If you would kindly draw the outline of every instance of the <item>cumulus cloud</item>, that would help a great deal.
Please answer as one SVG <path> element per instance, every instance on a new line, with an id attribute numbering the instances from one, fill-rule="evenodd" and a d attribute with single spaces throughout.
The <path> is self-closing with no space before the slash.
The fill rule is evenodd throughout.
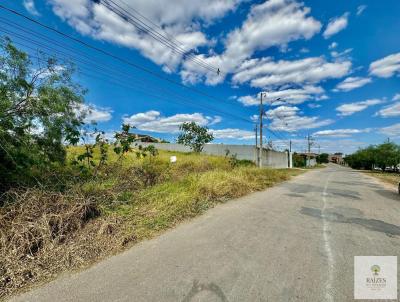
<path id="1" fill-rule="evenodd" d="M 79 104 L 76 109 L 76 110 L 78 114 L 82 115 L 84 124 L 85 123 L 94 123 L 105 122 L 111 120 L 112 116 L 112 110 L 108 108 L 104 108 L 91 104 Z"/>
<path id="2" fill-rule="evenodd" d="M 379 116 L 384 118 L 395 117 L 400 116 L 400 102 L 396 102 L 396 103 L 390 105 L 383 108 L 376 113 L 376 116 Z"/>
<path id="3" fill-rule="evenodd" d="M 342 15 L 342 16 L 332 19 L 328 24 L 323 34 L 324 38 L 327 39 L 341 31 L 347 27 L 348 23 L 348 19 L 349 13 L 347 12 Z"/>
<path id="4" fill-rule="evenodd" d="M 333 120 L 327 119 L 322 120 L 318 117 L 307 116 L 301 115 L 300 108 L 293 106 L 280 106 L 265 113 L 270 120 L 269 128 L 273 130 L 291 132 L 295 132 L 302 129 L 313 129 L 328 125 L 333 123 Z"/>
<path id="5" fill-rule="evenodd" d="M 178 54 L 139 29 L 122 19 L 103 5 L 90 0 L 49 0 L 55 14 L 68 23 L 83 35 L 89 35 L 96 39 L 103 40 L 127 47 L 138 49 L 143 55 L 158 64 L 163 66 L 166 71 L 174 70 L 184 58 L 183 54 Z M 186 53 L 191 53 L 199 47 L 208 43 L 206 36 L 202 33 L 200 23 L 208 24 L 217 19 L 223 17 L 228 11 L 235 10 L 240 0 L 206 0 L 202 1 L 170 0 L 166 6 L 155 0 L 125 0 L 129 6 L 134 8 L 154 23 L 163 28 L 165 32 L 164 36 L 173 37 L 178 41 L 177 45 Z M 121 4 L 125 8 L 134 14 L 132 10 Z"/>
<path id="6" fill-rule="evenodd" d="M 336 89 L 342 91 L 349 91 L 363 86 L 367 84 L 372 82 L 372 79 L 370 78 L 356 77 L 349 77 L 347 78 L 336 86 Z"/>
<path id="7" fill-rule="evenodd" d="M 32 15 L 36 16 L 40 16 L 40 14 L 38 10 L 36 8 L 34 0 L 24 0 L 23 3 L 24 8 Z"/>
<path id="8" fill-rule="evenodd" d="M 369 69 L 371 75 L 374 75 L 379 77 L 388 78 L 392 76 L 397 73 L 398 74 L 400 74 L 400 52 L 385 57 L 381 59 L 375 61 L 370 64 Z"/>
<path id="9" fill-rule="evenodd" d="M 321 25 L 322 24 L 309 15 L 310 9 L 295 1 L 289 0 L 270 0 L 258 5 L 254 5 L 241 27 L 236 29 L 229 33 L 226 39 L 224 52 L 222 54 L 209 56 L 199 55 L 199 58 L 214 66 L 218 66 L 225 74 L 233 72 L 245 60 L 251 57 L 255 51 L 269 48 L 273 46 L 283 47 L 290 42 L 299 39 L 309 39 L 320 31 Z M 184 70 L 180 73 L 184 81 L 193 83 L 199 81 L 205 76 L 207 84 L 216 84 L 224 81 L 224 75 L 217 75 L 216 73 L 203 70 L 188 60 L 184 66 Z"/>
<path id="10" fill-rule="evenodd" d="M 162 116 L 159 111 L 152 110 L 146 112 L 134 114 L 123 118 L 123 122 L 130 125 L 135 127 L 140 130 L 162 133 L 177 133 L 181 124 L 185 122 L 194 122 L 201 126 L 207 126 L 215 124 L 221 122 L 221 116 L 216 116 L 212 117 L 203 115 L 202 113 L 184 114 L 177 114 L 170 116 Z"/>
<path id="11" fill-rule="evenodd" d="M 248 140 L 254 140 L 255 138 L 255 133 L 251 131 L 238 129 L 226 128 L 228 129 L 210 130 L 213 134 L 216 139 L 229 139 Z"/>
<path id="12" fill-rule="evenodd" d="M 313 136 L 322 137 L 349 137 L 353 135 L 354 134 L 365 133 L 370 131 L 370 129 L 336 129 L 332 130 L 328 130 L 318 131 L 313 134 Z"/>
<path id="13" fill-rule="evenodd" d="M 380 131 L 383 134 L 392 137 L 400 137 L 400 123 L 399 123 L 386 127 L 381 128 Z"/>
<path id="14" fill-rule="evenodd" d="M 371 106 L 384 103 L 383 102 L 383 101 L 379 99 L 372 99 L 364 101 L 344 104 L 343 104 L 336 108 L 336 110 L 340 113 L 337 115 L 342 116 L 349 116 L 357 112 L 363 111 L 364 110 Z"/>
<path id="15" fill-rule="evenodd" d="M 233 81 L 237 83 L 242 83 L 250 81 L 251 86 L 256 87 L 279 86 L 291 84 L 293 85 L 311 84 L 332 78 L 340 78 L 348 74 L 352 65 L 350 61 L 332 62 L 328 62 L 322 57 L 312 57 L 303 59 L 290 61 L 284 60 L 274 61 L 270 58 L 254 59 L 244 62 L 239 70 L 233 77 Z"/>
<path id="16" fill-rule="evenodd" d="M 268 91 L 264 99 L 265 103 L 275 106 L 286 104 L 300 104 L 306 101 L 311 100 L 317 100 L 324 99 L 325 97 L 323 88 L 319 86 L 306 85 L 306 86 L 299 88 L 292 88 L 277 90 Z M 241 103 L 246 106 L 259 105 L 260 101 L 259 97 L 247 96 L 243 96 L 236 99 Z"/>

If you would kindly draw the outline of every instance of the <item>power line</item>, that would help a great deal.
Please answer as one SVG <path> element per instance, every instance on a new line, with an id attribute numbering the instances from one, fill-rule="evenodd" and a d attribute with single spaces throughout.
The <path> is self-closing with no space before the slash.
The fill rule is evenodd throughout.
<path id="1" fill-rule="evenodd" d="M 169 35 L 165 35 L 165 31 L 150 20 L 142 15 L 138 11 L 122 1 L 120 1 L 134 13 L 133 13 L 123 8 L 118 4 L 112 0 L 91 0 L 94 2 L 99 4 L 103 4 L 106 8 L 113 12 L 120 17 L 125 21 L 133 25 L 139 30 L 144 33 L 150 36 L 155 40 L 159 42 L 170 49 L 175 53 L 179 54 L 185 57 L 185 59 L 192 60 L 196 64 L 204 68 L 216 73 L 220 74 L 219 68 L 212 65 L 197 57 L 195 54 L 191 53 L 187 54 L 188 52 L 186 49 L 182 48 L 182 44 L 174 38 Z M 159 28 L 163 33 L 155 29 L 146 22 L 146 21 L 151 23 L 154 26 Z"/>
<path id="2" fill-rule="evenodd" d="M 157 95 L 153 93 L 148 93 L 147 86 L 142 86 L 143 90 L 140 91 L 155 98 L 171 101 L 165 97 L 165 93 L 173 96 L 173 102 L 177 99 L 183 104 L 190 103 L 197 107 L 230 117 L 237 120 L 241 120 L 247 122 L 252 122 L 244 118 L 210 106 L 205 106 L 198 103 L 194 103 L 190 100 L 170 91 L 158 87 L 155 90 L 161 91 L 161 95 Z M 107 78 L 108 81 L 120 86 L 131 89 L 133 88 L 130 83 L 124 86 L 120 85 L 121 77 L 114 77 L 115 81 L 110 81 L 111 74 L 117 74 L 130 77 L 131 74 L 120 72 L 117 70 L 105 67 L 106 66 L 97 65 L 91 61 L 89 62 L 85 60 L 75 58 L 73 59 L 84 64 L 94 66 L 96 69 L 95 75 L 84 73 L 86 76 L 98 78 L 99 68 Z M 7 30 L 0 28 L 1 31 L 11 34 L 24 41 L 49 50 L 64 56 L 71 55 L 43 44 L 32 39 L 32 37 L 37 37 L 38 34 L 40 39 L 40 34 L 36 33 L 33 31 L 25 29 L 22 27 L 15 24 L 18 29 L 18 26 L 21 30 L 30 35 L 29 37 L 16 33 L 13 31 Z M 44 37 L 46 40 L 54 45 L 69 49 L 64 45 L 59 43 L 51 39 Z M 15 42 L 29 49 L 34 50 L 35 49 L 23 43 Z M 54 55 L 55 54 L 50 54 L 42 50 L 43 53 L 50 55 Z M 93 71 L 89 68 L 85 68 L 91 73 Z M 142 83 L 136 81 L 136 85 Z M 0 21 L 5 22 L 3 21 L 0 17 Z M 10 25 L 11 23 L 4 22 Z"/>
<path id="3" fill-rule="evenodd" d="M 163 75 L 140 65 L 132 62 L 126 59 L 120 57 L 112 53 L 90 44 L 63 32 L 57 29 L 55 29 L 43 23 L 33 19 L 27 16 L 12 9 L 6 7 L 0 4 L 0 8 L 13 14 L 25 19 L 38 25 L 41 27 L 51 31 L 66 38 L 82 45 L 88 48 L 96 51 L 102 54 L 112 58 L 137 69 L 147 73 L 153 76 L 168 82 L 177 86 L 179 86 L 192 91 L 198 94 L 217 101 L 223 101 L 216 97 L 202 91 L 193 87 L 187 86 L 181 83 L 166 77 Z"/>

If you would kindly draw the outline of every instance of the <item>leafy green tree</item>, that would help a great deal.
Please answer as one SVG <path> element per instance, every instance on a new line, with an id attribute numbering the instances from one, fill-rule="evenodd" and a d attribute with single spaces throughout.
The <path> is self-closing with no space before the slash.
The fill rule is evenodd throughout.
<path id="1" fill-rule="evenodd" d="M 177 143 L 182 144 L 188 146 L 195 152 L 201 152 L 205 144 L 211 142 L 214 138 L 213 134 L 209 132 L 207 127 L 203 127 L 198 125 L 194 122 L 186 122 L 180 125 L 181 134 L 177 137 Z"/>
<path id="2" fill-rule="evenodd" d="M 132 151 L 132 145 L 135 140 L 135 137 L 129 132 L 132 127 L 128 124 L 123 124 L 122 127 L 122 131 L 115 134 L 114 151 L 118 156 L 119 154 L 119 159 L 123 158 L 124 155 Z"/>
<path id="3" fill-rule="evenodd" d="M 305 157 L 304 157 L 300 155 L 295 152 L 292 156 L 293 164 L 294 167 L 304 167 L 306 166 L 306 162 Z"/>
<path id="4" fill-rule="evenodd" d="M 66 156 L 65 143 L 76 144 L 79 140 L 79 130 L 84 116 L 80 114 L 78 109 L 83 100 L 84 90 L 74 83 L 71 78 L 73 71 L 72 66 L 60 65 L 56 59 L 39 54 L 40 58 L 36 63 L 32 62 L 27 54 L 17 49 L 8 38 L 0 40 L 0 174 L 2 190 L 14 183 L 26 183 L 33 179 L 34 174 L 39 175 L 42 169 L 47 169 L 58 163 L 64 163 Z"/>
<path id="5" fill-rule="evenodd" d="M 316 162 L 320 164 L 324 163 L 328 163 L 329 161 L 329 154 L 326 153 L 322 153 L 318 155 L 316 159 L 318 161 Z"/>
<path id="6" fill-rule="evenodd" d="M 375 166 L 379 167 L 384 171 L 388 167 L 397 166 L 400 162 L 400 150 L 399 146 L 393 143 L 388 142 L 378 145 L 372 145 L 364 149 L 360 149 L 354 153 L 345 157 L 345 161 L 353 168 L 358 169 L 371 169 Z"/>
<path id="7" fill-rule="evenodd" d="M 387 167 L 395 166 L 400 163 L 399 148 L 396 144 L 388 142 L 380 145 L 376 147 L 374 156 L 375 158 L 376 165 L 382 169 L 383 172 Z"/>

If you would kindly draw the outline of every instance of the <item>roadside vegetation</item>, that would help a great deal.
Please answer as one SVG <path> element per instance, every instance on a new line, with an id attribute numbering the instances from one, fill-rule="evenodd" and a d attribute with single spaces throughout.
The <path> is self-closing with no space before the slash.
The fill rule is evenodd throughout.
<path id="1" fill-rule="evenodd" d="M 400 182 L 400 146 L 390 142 L 386 142 L 379 145 L 372 145 L 366 148 L 359 150 L 353 154 L 346 156 L 345 159 L 346 162 L 351 168 L 365 170 L 370 175 L 382 180 L 385 182 L 398 186 Z"/>
<path id="2" fill-rule="evenodd" d="M 293 162 L 293 166 L 299 168 L 305 168 L 309 169 L 316 168 L 323 168 L 326 166 L 323 164 L 326 164 L 330 161 L 328 160 L 329 154 L 325 153 L 323 153 L 319 154 L 316 158 L 317 165 L 316 165 L 313 167 L 306 167 L 306 157 L 295 152 L 294 152 L 292 156 Z"/>
<path id="3" fill-rule="evenodd" d="M 10 40 L 6 39 L 0 43 L 0 242 L 0 299 L 36 284 L 53 278 L 63 271 L 85 267 L 104 257 L 120 251 L 139 241 L 153 236 L 224 201 L 269 187 L 302 172 L 298 170 L 257 169 L 252 162 L 237 160 L 234 154 L 223 157 L 209 156 L 199 154 L 204 144 L 214 139 L 207 129 L 192 123 L 186 123 L 181 126 L 180 142 L 191 147 L 193 153 L 172 153 L 158 150 L 152 145 L 143 148 L 136 140 L 131 125 L 125 125 L 110 139 L 93 125 L 83 123 L 90 108 L 84 104 L 85 90 L 73 81 L 73 66 L 39 54 L 38 62 L 32 62 L 28 56 L 14 47 Z M 177 156 L 176 163 L 169 160 L 172 155 Z"/>

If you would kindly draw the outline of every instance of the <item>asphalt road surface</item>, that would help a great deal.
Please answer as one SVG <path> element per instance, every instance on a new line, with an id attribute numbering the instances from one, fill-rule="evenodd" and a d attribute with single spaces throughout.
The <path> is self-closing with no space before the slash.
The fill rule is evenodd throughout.
<path id="1" fill-rule="evenodd" d="M 322 169 L 310 171 L 276 187 L 241 198 L 216 207 L 200 217 L 183 224 L 152 240 L 140 243 L 127 251 L 104 261 L 83 272 L 64 276 L 42 287 L 14 299 L 13 301 L 147 301 L 224 301 L 353 301 L 353 257 L 357 255 L 381 255 L 400 256 L 400 198 L 396 191 L 361 173 L 335 165 Z"/>

